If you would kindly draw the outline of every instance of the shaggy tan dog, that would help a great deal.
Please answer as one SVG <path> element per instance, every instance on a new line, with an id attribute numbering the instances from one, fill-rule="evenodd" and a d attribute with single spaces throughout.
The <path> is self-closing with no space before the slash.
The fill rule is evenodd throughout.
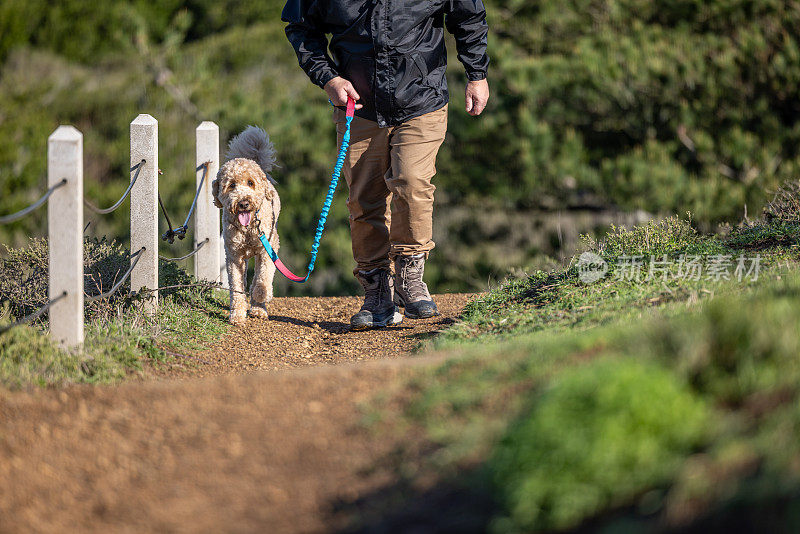
<path id="1" fill-rule="evenodd" d="M 280 247 L 276 226 L 281 206 L 279 197 L 269 173 L 275 165 L 275 150 L 267 135 L 262 129 L 250 126 L 230 142 L 226 160 L 212 184 L 212 189 L 215 205 L 222 209 L 224 242 L 226 254 L 226 263 L 230 292 L 230 322 L 235 325 L 242 325 L 246 322 L 248 307 L 251 316 L 263 319 L 268 319 L 267 304 L 273 297 L 273 281 L 275 267 L 259 240 L 259 235 L 263 231 L 276 253 Z M 251 285 L 251 303 L 247 300 L 246 290 L 247 260 L 255 256 L 255 275 Z"/>

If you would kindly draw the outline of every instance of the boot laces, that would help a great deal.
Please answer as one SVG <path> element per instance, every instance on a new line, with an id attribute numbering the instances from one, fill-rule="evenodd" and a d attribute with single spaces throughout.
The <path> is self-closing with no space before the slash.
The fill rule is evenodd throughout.
<path id="1" fill-rule="evenodd" d="M 362 309 L 367 309 L 371 311 L 375 310 L 380 306 L 383 293 L 387 291 L 388 281 L 388 277 L 381 270 L 376 272 L 362 273 L 364 279 L 365 299 Z"/>
<path id="2" fill-rule="evenodd" d="M 407 294 L 412 302 L 422 300 L 426 300 L 430 298 L 426 284 L 422 281 L 424 269 L 424 256 L 420 256 L 402 257 L 401 264 L 401 282 L 403 291 Z"/>

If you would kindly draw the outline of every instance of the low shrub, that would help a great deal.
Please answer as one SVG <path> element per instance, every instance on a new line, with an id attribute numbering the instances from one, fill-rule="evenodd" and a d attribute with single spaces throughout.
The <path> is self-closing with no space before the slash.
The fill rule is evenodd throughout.
<path id="1" fill-rule="evenodd" d="M 601 511 L 627 503 L 636 495 L 667 483 L 687 454 L 704 443 L 709 436 L 710 408 L 672 373 L 652 363 L 603 359 L 582 367 L 567 370 L 535 402 L 533 409 L 512 429 L 498 446 L 489 464 L 494 474 L 494 481 L 508 515 L 493 521 L 494 532 L 564 529 L 574 527 Z"/>
<path id="2" fill-rule="evenodd" d="M 800 222 L 800 181 L 796 180 L 792 180 L 785 183 L 778 189 L 773 198 L 764 208 L 764 215 L 767 221 L 774 221 L 772 220 L 785 221 Z"/>
<path id="3" fill-rule="evenodd" d="M 5 251 L 0 260 L 0 301 L 8 306 L 7 313 L 16 318 L 21 318 L 37 310 L 48 301 L 48 284 L 49 260 L 47 239 L 33 237 L 25 247 L 13 248 L 5 246 Z M 107 292 L 125 275 L 131 264 L 131 254 L 120 242 L 103 238 L 85 238 L 84 245 L 84 295 L 90 297 Z M 87 302 L 85 308 L 86 318 L 95 317 L 130 303 L 130 282 L 128 279 L 114 295 L 97 302 Z M 191 284 L 192 278 L 182 269 L 173 263 L 160 260 L 159 265 L 159 281 L 162 286 L 182 286 Z M 185 298 L 175 287 L 160 294 L 173 294 L 180 298 Z M 44 322 L 48 315 L 44 315 L 39 322 Z"/>
<path id="4" fill-rule="evenodd" d="M 691 223 L 691 218 L 684 220 L 677 216 L 673 216 L 660 220 L 653 220 L 629 229 L 612 225 L 610 230 L 602 240 L 596 242 L 584 236 L 584 240 L 591 249 L 603 256 L 611 257 L 643 255 L 648 256 L 660 256 L 684 251 L 697 244 L 701 240 L 700 236 Z"/>
<path id="5" fill-rule="evenodd" d="M 126 281 L 113 296 L 93 302 L 87 300 L 84 307 L 85 329 L 85 342 L 81 350 L 65 351 L 51 343 L 46 335 L 47 317 L 46 312 L 30 326 L 19 326 L 0 335 L 0 386 L 15 388 L 33 384 L 43 386 L 71 383 L 104 383 L 116 381 L 141 370 L 144 361 L 156 366 L 168 359 L 168 352 L 197 350 L 221 335 L 228 329 L 225 301 L 205 283 L 197 283 L 179 265 L 161 260 L 159 266 L 159 312 L 154 318 L 144 314 L 136 302 L 145 296 L 130 295 L 130 282 Z M 26 247 L 6 249 L 5 257 L 0 258 L 0 327 L 29 314 L 45 304 L 48 298 L 48 248 L 46 239 L 32 239 Z M 110 291 L 130 267 L 130 253 L 119 243 L 112 240 L 90 238 L 84 242 L 84 292 L 87 297 Z M 179 332 L 179 336 L 164 336 L 165 332 Z"/>
<path id="6" fill-rule="evenodd" d="M 761 251 L 796 245 L 800 242 L 800 222 L 786 221 L 773 219 L 769 223 L 749 225 L 733 228 L 724 239 L 724 244 L 728 247 L 735 250 L 744 250 Z"/>

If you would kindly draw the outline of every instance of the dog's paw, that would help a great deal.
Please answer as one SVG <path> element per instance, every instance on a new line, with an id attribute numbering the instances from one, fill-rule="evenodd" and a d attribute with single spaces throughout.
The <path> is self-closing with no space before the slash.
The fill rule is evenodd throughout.
<path id="1" fill-rule="evenodd" d="M 245 325 L 247 320 L 247 316 L 245 315 L 233 315 L 233 313 L 230 317 L 230 323 L 235 326 L 243 326 Z"/>
<path id="2" fill-rule="evenodd" d="M 266 285 L 260 284 L 256 284 L 252 290 L 252 302 L 255 303 L 257 302 L 262 303 L 267 301 L 269 297 Z M 254 307 L 258 304 L 253 304 Z M 267 261 L 271 261 L 268 258 Z"/>
<path id="3" fill-rule="evenodd" d="M 258 319 L 267 320 L 269 317 L 266 307 L 263 305 L 258 305 L 254 304 L 250 309 L 249 313 L 251 317 L 258 318 Z"/>

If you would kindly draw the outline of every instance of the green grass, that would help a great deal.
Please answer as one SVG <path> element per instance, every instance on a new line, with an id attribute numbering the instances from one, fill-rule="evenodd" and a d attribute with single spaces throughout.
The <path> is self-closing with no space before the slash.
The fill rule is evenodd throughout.
<path id="1" fill-rule="evenodd" d="M 701 236 L 685 221 L 672 217 L 666 220 L 650 222 L 632 229 L 614 228 L 600 243 L 586 239 L 587 249 L 605 258 L 611 267 L 605 278 L 593 284 L 581 283 L 575 262 L 565 269 L 550 272 L 538 271 L 523 279 L 512 280 L 467 305 L 463 313 L 463 321 L 436 339 L 434 349 L 467 342 L 490 341 L 535 331 L 593 327 L 615 321 L 634 321 L 653 314 L 679 314 L 700 301 L 712 296 L 747 292 L 758 285 L 754 275 L 746 276 L 754 258 L 759 256 L 759 276 L 774 277 L 797 259 L 800 228 L 797 224 L 781 223 L 765 224 L 733 230 L 726 236 Z M 705 264 L 719 257 L 727 258 L 729 279 L 709 277 Z M 704 268 L 697 280 L 682 275 L 681 266 L 694 257 L 704 258 Z M 637 280 L 630 268 L 620 268 L 626 257 L 640 256 L 641 269 Z M 655 275 L 648 279 L 651 258 L 657 268 L 667 255 L 669 273 L 654 270 Z M 741 279 L 736 274 L 739 258 L 745 261 Z"/>
<path id="2" fill-rule="evenodd" d="M 136 298 L 128 297 L 130 285 L 127 281 L 117 294 L 109 299 L 85 305 L 85 343 L 81 350 L 63 350 L 50 342 L 46 329 L 46 315 L 32 326 L 20 326 L 0 335 L 0 386 L 19 388 L 31 385 L 52 386 L 73 383 L 111 383 L 142 372 L 145 366 L 157 367 L 168 364 L 194 365 L 192 358 L 182 358 L 182 354 L 200 350 L 228 331 L 227 304 L 222 292 L 197 284 L 177 265 L 161 262 L 159 277 L 161 286 L 182 286 L 160 291 L 158 313 L 154 318 L 143 314 Z M 33 239 L 26 248 L 7 250 L 4 258 L 0 259 L 0 326 L 26 315 L 46 302 L 47 243 L 40 239 Z M 94 295 L 108 289 L 127 268 L 129 261 L 128 253 L 116 242 L 89 239 L 85 243 L 86 295 Z"/>
<path id="3" fill-rule="evenodd" d="M 460 323 L 428 346 L 451 356 L 443 365 L 417 373 L 408 383 L 402 418 L 404 433 L 418 427 L 431 445 L 423 463 L 463 492 L 495 496 L 496 503 L 479 528 L 497 532 L 563 531 L 584 527 L 609 532 L 651 531 L 691 526 L 704 531 L 729 532 L 751 520 L 773 532 L 796 532 L 800 525 L 800 275 L 796 234 L 788 222 L 771 222 L 735 229 L 722 236 L 700 236 L 676 220 L 626 230 L 614 229 L 604 242 L 590 247 L 611 262 L 625 255 L 654 253 L 676 259 L 685 254 L 715 255 L 762 254 L 758 280 L 617 280 L 613 266 L 606 278 L 591 285 L 580 282 L 575 265 L 552 273 L 535 273 L 526 279 L 513 281 L 469 304 Z"/>

